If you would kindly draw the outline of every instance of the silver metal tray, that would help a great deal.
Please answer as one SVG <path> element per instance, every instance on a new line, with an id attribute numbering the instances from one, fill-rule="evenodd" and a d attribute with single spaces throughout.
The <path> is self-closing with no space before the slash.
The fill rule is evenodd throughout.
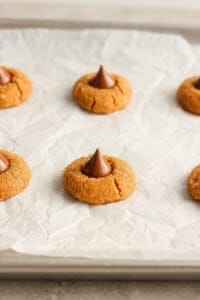
<path id="1" fill-rule="evenodd" d="M 95 7 L 76 7 L 70 6 L 28 5 L 4 5 L 0 4 L 0 28 L 26 28 L 31 27 L 64 28 L 103 28 L 122 28 L 146 30 L 150 31 L 178 33 L 181 34 L 192 43 L 196 44 L 200 43 L 200 37 L 199 33 L 200 27 L 200 11 L 176 10 L 166 12 L 156 9 L 150 11 L 148 17 L 144 13 L 144 8 L 130 8 L 110 7 L 105 15 L 105 8 L 100 8 L 98 18 L 94 18 Z M 144 260 L 123 260 L 75 258 L 64 258 L 26 255 L 13 252 L 1 252 L 0 259 L 0 278 L 50 278 L 55 279 L 59 278 L 72 279 L 167 279 L 174 279 L 178 280 L 187 279 L 200 279 L 200 261 L 194 260 L 181 261 L 171 260 L 154 261 Z"/>
<path id="2" fill-rule="evenodd" d="M 190 261 L 190 262 L 170 260 L 155 261 L 143 260 L 116 260 L 104 259 L 70 258 L 72 259 L 54 257 L 30 256 L 12 252 L 1 252 L 0 261 L 0 278 L 47 278 L 56 279 L 60 278 L 65 279 L 106 279 L 104 280 L 112 279 L 135 279 L 139 280 L 143 279 L 152 280 L 160 280 L 164 279 L 171 280 L 179 280 L 188 279 L 199 280 L 200 276 L 200 261 Z"/>

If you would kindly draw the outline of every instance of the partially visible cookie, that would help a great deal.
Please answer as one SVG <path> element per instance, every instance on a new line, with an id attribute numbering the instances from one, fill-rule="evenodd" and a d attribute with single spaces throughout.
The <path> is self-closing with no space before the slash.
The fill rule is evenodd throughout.
<path id="1" fill-rule="evenodd" d="M 83 157 L 80 158 L 71 163 L 64 171 L 63 176 L 63 184 L 65 188 L 75 199 L 91 204 L 103 204 L 107 203 L 114 202 L 125 199 L 131 195 L 136 188 L 136 183 L 134 174 L 132 169 L 130 165 L 126 162 L 118 158 L 110 156 L 102 156 L 98 148 L 93 156 Z"/>
<path id="2" fill-rule="evenodd" d="M 14 196 L 18 194 L 24 190 L 28 185 L 30 181 L 31 175 L 30 169 L 29 167 L 22 157 L 14 153 L 9 152 L 5 150 L 0 150 L 0 201 L 5 200 Z"/>
<path id="3" fill-rule="evenodd" d="M 192 198 L 197 201 L 200 201 L 200 165 L 195 168 L 194 168 L 188 178 L 188 189 Z"/>
<path id="4" fill-rule="evenodd" d="M 16 106 L 27 100 L 30 95 L 32 91 L 32 84 L 29 78 L 25 74 L 18 70 L 13 68 L 2 66 L 0 66 L 0 108 L 7 108 L 11 107 Z"/>
<path id="5" fill-rule="evenodd" d="M 131 101 L 132 97 L 132 89 L 131 85 L 128 80 L 124 77 L 120 75 L 116 74 L 108 74 L 102 65 L 97 73 L 93 73 L 87 74 L 81 77 L 75 84 L 73 88 L 73 95 L 75 99 L 83 109 L 96 113 L 107 114 L 123 108 Z"/>
<path id="6" fill-rule="evenodd" d="M 193 76 L 193 77 L 186 79 L 180 86 L 177 93 L 177 98 L 180 105 L 186 110 L 191 112 L 195 114 L 200 114 L 200 77 L 198 76 Z"/>

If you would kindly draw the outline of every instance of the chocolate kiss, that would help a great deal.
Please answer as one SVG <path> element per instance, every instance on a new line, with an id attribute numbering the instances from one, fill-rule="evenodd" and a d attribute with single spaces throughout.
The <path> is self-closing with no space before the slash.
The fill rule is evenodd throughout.
<path id="1" fill-rule="evenodd" d="M 94 154 L 90 159 L 83 167 L 82 169 L 83 173 L 89 177 L 99 178 L 100 177 L 104 177 L 110 174 L 112 169 L 111 165 L 102 155 L 99 149 L 97 149 Z"/>
<path id="2" fill-rule="evenodd" d="M 194 82 L 194 86 L 195 88 L 200 90 L 200 78 L 199 78 Z"/>
<path id="3" fill-rule="evenodd" d="M 9 167 L 9 162 L 7 158 L 1 154 L 0 155 L 0 174 L 6 171 Z"/>
<path id="4" fill-rule="evenodd" d="M 96 88 L 103 89 L 107 89 L 111 88 L 115 85 L 115 81 L 112 77 L 112 76 L 108 74 L 104 67 L 101 65 L 99 69 L 99 70 L 96 75 L 89 83 L 92 86 Z"/>
<path id="5" fill-rule="evenodd" d="M 8 84 L 11 80 L 11 75 L 5 68 L 0 66 L 0 85 L 4 85 Z"/>

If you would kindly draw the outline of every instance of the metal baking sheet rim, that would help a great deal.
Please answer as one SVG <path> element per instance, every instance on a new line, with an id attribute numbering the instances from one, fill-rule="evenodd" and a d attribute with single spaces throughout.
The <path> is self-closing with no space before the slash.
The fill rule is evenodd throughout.
<path id="1" fill-rule="evenodd" d="M 119 279 L 135 279 L 140 280 L 144 279 L 151 280 L 160 280 L 164 279 L 171 280 L 181 280 L 185 279 L 200 280 L 200 260 L 194 260 L 181 261 L 173 260 L 131 260 L 121 259 L 117 260 L 107 259 L 79 258 L 65 258 L 57 257 L 37 256 L 20 254 L 13 251 L 1 251 L 0 260 L 0 278 L 45 278 L 56 279 L 60 278 L 67 279 L 104 279 L 108 280 Z M 41 22 L 37 20 L 28 20 L 0 19 L 0 28 L 21 27 L 47 27 L 52 28 L 56 27 L 63 28 L 82 28 L 84 23 L 73 21 L 50 21 Z M 193 42 L 199 42 L 196 38 L 196 34 L 199 27 L 196 25 L 184 28 L 183 23 L 174 27 L 165 25 L 160 25 L 156 23 L 151 24 L 132 22 L 129 27 L 127 23 L 126 28 L 134 29 L 155 30 L 159 32 L 165 31 L 177 33 L 181 29 L 183 35 L 189 35 L 189 39 Z M 84 25 L 87 27 L 103 26 L 107 28 L 109 24 L 94 22 L 85 22 Z M 114 22 L 110 28 L 121 28 L 121 23 Z"/>
<path id="2" fill-rule="evenodd" d="M 168 280 L 179 280 L 188 279 L 199 280 L 200 276 L 200 261 L 189 261 L 157 260 L 128 260 L 124 259 L 120 260 L 83 258 L 66 258 L 56 257 L 36 256 L 19 254 L 14 252 L 9 252 L 9 256 L 6 251 L 0 258 L 0 278 L 40 278 L 59 279 L 57 278 L 66 279 L 104 279 L 109 280 L 118 279 L 157 280 L 167 279 Z"/>
<path id="3" fill-rule="evenodd" d="M 13 28 L 11 29 L 20 28 L 37 28 L 60 29 L 71 29 L 96 28 L 123 29 L 131 29 L 148 31 L 166 33 L 175 33 L 183 35 L 188 41 L 195 44 L 200 43 L 200 37 L 199 33 L 200 27 L 200 21 L 198 24 L 195 22 L 184 22 L 171 23 L 165 22 L 161 23 L 153 18 L 151 21 L 147 21 L 143 20 L 139 22 L 135 20 L 125 22 L 121 21 L 87 20 L 88 21 L 75 19 L 74 20 L 60 19 L 43 19 L 43 20 L 32 18 L 34 19 L 18 18 L 20 19 L 6 18 L 2 18 L 0 14 L 0 29 Z"/>

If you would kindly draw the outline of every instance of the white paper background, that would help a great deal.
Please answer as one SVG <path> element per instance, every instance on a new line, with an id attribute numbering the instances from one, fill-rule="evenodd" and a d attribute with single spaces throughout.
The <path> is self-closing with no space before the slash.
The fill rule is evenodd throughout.
<path id="1" fill-rule="evenodd" d="M 12 249 L 19 252 L 46 255 L 113 258 L 192 258 L 200 258 L 200 208 L 198 204 L 191 201 L 187 191 L 186 178 L 193 167 L 200 163 L 200 140 L 199 135 L 200 117 L 184 112 L 177 104 L 175 96 L 178 85 L 186 77 L 199 73 L 200 48 L 193 49 L 183 38 L 175 35 L 156 34 L 134 31 L 88 30 L 81 31 L 37 30 L 0 30 L 0 64 L 14 66 L 24 71 L 32 78 L 34 85 L 34 92 L 30 100 L 19 107 L 0 111 L 0 147 L 21 154 L 30 164 L 32 171 L 32 181 L 27 191 L 8 201 L 0 203 L 0 249 Z M 91 206 L 74 201 L 63 189 L 61 182 L 61 175 L 64 167 L 76 158 L 93 152 L 99 146 L 104 153 L 120 157 L 130 162 L 134 169 L 137 177 L 138 189 L 127 201 L 102 206 Z M 109 71 L 121 73 L 128 78 L 134 87 L 134 100 L 125 110 L 108 115 L 95 115 L 81 110 L 72 99 L 71 92 L 72 85 L 78 77 L 85 73 L 97 70 L 102 62 Z"/>

